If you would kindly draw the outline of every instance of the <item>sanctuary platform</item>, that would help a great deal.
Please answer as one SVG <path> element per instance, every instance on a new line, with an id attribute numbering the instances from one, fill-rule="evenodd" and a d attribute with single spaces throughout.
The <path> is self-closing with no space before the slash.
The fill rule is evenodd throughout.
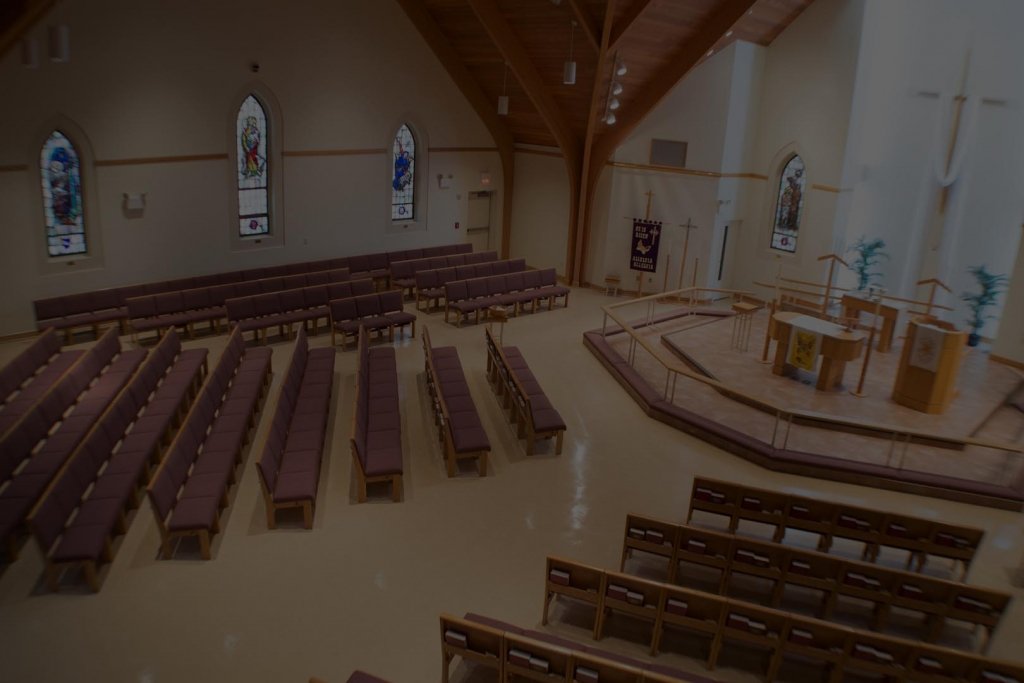
<path id="1" fill-rule="evenodd" d="M 904 340 L 905 325 L 899 329 L 889 352 L 872 351 L 861 395 L 854 395 L 866 354 L 847 362 L 841 386 L 828 392 L 816 389 L 817 373 L 794 369 L 786 377 L 772 373 L 777 341 L 772 341 L 764 363 L 765 332 L 770 316 L 766 307 L 749 314 L 750 341 L 745 351 L 735 345 L 733 299 L 693 306 L 652 297 L 606 306 L 606 326 L 585 335 L 585 342 L 651 415 L 772 469 L 872 485 L 1014 509 L 1024 506 L 1024 413 L 1014 404 L 1024 398 L 1024 376 L 1014 369 L 991 361 L 981 348 L 965 348 L 954 399 L 946 412 L 934 416 L 896 404 L 891 397 Z"/>

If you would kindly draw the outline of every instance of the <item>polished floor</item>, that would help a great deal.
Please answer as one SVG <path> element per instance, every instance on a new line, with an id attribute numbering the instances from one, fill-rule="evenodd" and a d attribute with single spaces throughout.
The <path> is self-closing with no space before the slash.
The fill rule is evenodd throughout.
<path id="1" fill-rule="evenodd" d="M 529 459 L 486 383 L 483 328 L 444 325 L 439 314 L 419 315 L 437 345 L 456 344 L 493 449 L 487 478 L 478 478 L 468 466 L 461 477 L 447 478 L 424 395 L 420 339 L 398 341 L 406 477 L 404 502 L 393 504 L 382 489 L 368 504 L 356 504 L 347 442 L 354 399 L 354 352 L 338 352 L 328 454 L 322 474 L 314 530 L 301 530 L 298 520 L 269 532 L 254 467 L 291 346 L 273 343 L 275 378 L 262 419 L 208 562 L 183 544 L 174 560 L 157 560 L 159 536 L 148 504 L 141 508 L 118 548 L 99 595 L 70 586 L 57 595 L 46 592 L 41 581 L 42 560 L 33 542 L 0 577 L 0 680 L 13 683 L 41 681 L 305 681 L 311 674 L 338 683 L 357 667 L 399 683 L 434 681 L 440 677 L 438 613 L 474 611 L 525 626 L 539 626 L 546 554 L 559 555 L 610 568 L 617 568 L 625 515 L 631 511 L 683 521 L 693 475 L 715 477 L 983 527 L 987 536 L 968 578 L 969 582 L 1012 592 L 1016 599 L 993 643 L 991 655 L 1020 661 L 1019 634 L 1024 631 L 1024 591 L 1013 585 L 1024 549 L 1024 518 L 1019 514 L 767 472 L 647 417 L 582 345 L 581 332 L 602 325 L 601 305 L 613 300 L 592 291 L 576 290 L 568 308 L 515 318 L 504 327 L 504 343 L 518 345 L 568 427 L 563 454 L 555 457 L 549 444 Z M 606 648 L 644 658 L 646 646 L 625 627 L 604 639 Z M 549 629 L 582 640 L 590 637 L 563 604 Z M 755 681 L 754 672 L 733 669 L 729 660 L 712 674 L 723 681 Z M 676 654 L 662 654 L 659 659 L 699 673 L 702 663 Z M 187 344 L 209 347 L 215 362 L 225 337 L 210 337 Z M 0 363 L 17 353 L 26 342 L 0 344 Z M 321 333 L 312 343 L 328 345 L 330 336 Z M 457 677 L 479 680 L 460 666 Z"/>

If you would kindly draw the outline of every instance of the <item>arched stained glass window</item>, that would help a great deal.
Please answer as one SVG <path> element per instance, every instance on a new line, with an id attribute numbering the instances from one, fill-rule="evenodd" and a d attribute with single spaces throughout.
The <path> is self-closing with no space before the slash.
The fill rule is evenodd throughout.
<path id="1" fill-rule="evenodd" d="M 415 201 L 415 142 L 411 129 L 404 123 L 398 130 L 393 141 L 392 215 L 392 221 L 410 221 L 414 219 Z"/>
<path id="2" fill-rule="evenodd" d="M 799 228 L 802 211 L 805 179 L 804 174 L 804 163 L 798 155 L 793 155 L 785 165 L 780 175 L 776 208 L 771 243 L 771 248 L 792 253 L 796 251 Z"/>
<path id="3" fill-rule="evenodd" d="M 52 257 L 87 253 L 87 246 L 85 228 L 80 157 L 71 141 L 60 130 L 54 130 L 43 146 L 40 159 L 42 189 L 47 236 L 48 255 Z"/>
<path id="4" fill-rule="evenodd" d="M 239 236 L 246 237 L 270 234 L 269 187 L 270 166 L 268 158 L 269 135 L 266 112 L 262 104 L 255 96 L 250 94 L 243 102 L 238 113 L 236 125 L 236 140 L 238 155 L 238 192 Z"/>

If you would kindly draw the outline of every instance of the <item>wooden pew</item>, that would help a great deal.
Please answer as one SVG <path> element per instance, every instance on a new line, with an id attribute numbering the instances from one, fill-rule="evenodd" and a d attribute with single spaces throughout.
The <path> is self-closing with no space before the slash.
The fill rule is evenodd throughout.
<path id="1" fill-rule="evenodd" d="M 965 575 L 984 535 L 983 530 L 944 523 L 840 503 L 835 503 L 717 480 L 694 478 L 687 521 L 691 521 L 695 510 L 727 517 L 729 531 L 735 533 L 741 520 L 771 525 L 775 528 L 773 540 L 780 543 L 788 530 L 812 532 L 819 535 L 818 549 L 824 552 L 831 551 L 833 539 L 845 539 L 864 543 L 862 559 L 875 562 L 882 547 L 908 552 L 906 566 L 921 571 L 929 558 L 944 558 L 962 564 L 961 581 Z"/>
<path id="2" fill-rule="evenodd" d="M 810 655 L 831 669 L 829 681 L 841 681 L 847 672 L 867 673 L 898 681 L 954 681 L 1001 683 L 1024 681 L 1024 665 L 988 659 L 980 655 L 883 634 L 873 633 L 693 589 L 645 580 L 563 559 L 548 558 L 548 567 L 555 567 L 571 576 L 585 576 L 588 582 L 606 587 L 589 601 L 596 604 L 599 623 L 593 637 L 599 637 L 609 611 L 653 621 L 651 648 L 656 655 L 666 625 L 701 632 L 712 637 L 706 667 L 714 670 L 725 642 L 741 642 L 768 654 L 764 675 L 766 680 L 773 680 L 786 657 Z M 636 601 L 621 601 L 613 592 L 617 586 L 641 593 L 644 603 L 653 602 L 648 614 L 638 615 Z M 545 608 L 549 600 L 550 571 L 545 590 Z"/>
<path id="3" fill-rule="evenodd" d="M 487 368 L 489 381 L 496 394 L 503 402 L 503 407 L 510 410 L 510 419 L 518 424 L 517 436 L 527 440 L 527 455 L 533 455 L 536 439 L 555 438 L 555 454 L 561 454 L 566 424 L 551 404 L 530 371 L 517 347 L 504 347 L 497 342 L 488 327 L 485 331 L 487 350 Z"/>
<path id="4" fill-rule="evenodd" d="M 826 619 L 832 616 L 840 596 L 872 602 L 875 606 L 874 629 L 886 630 L 892 608 L 919 612 L 925 620 L 924 640 L 935 643 L 948 621 L 959 621 L 984 628 L 985 637 L 979 642 L 981 652 L 986 652 L 995 631 L 1012 598 L 1006 593 L 850 559 L 844 559 L 822 553 L 685 525 L 679 525 L 630 513 L 626 519 L 620 570 L 633 552 L 644 552 L 666 560 L 668 582 L 678 582 L 678 567 L 685 563 L 714 569 L 720 571 L 719 594 L 728 594 L 733 575 L 757 576 L 773 581 L 773 587 L 765 602 L 777 608 L 787 587 L 809 588 L 822 593 L 819 616 Z"/>

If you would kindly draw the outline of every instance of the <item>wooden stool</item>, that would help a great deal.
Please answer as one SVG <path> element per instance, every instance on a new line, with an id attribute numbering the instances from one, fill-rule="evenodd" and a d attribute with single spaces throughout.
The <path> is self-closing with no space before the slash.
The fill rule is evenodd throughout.
<path id="1" fill-rule="evenodd" d="M 751 303 L 740 302 L 732 304 L 732 310 L 734 311 L 731 347 L 746 352 L 749 347 L 749 342 L 751 331 L 753 313 L 760 309 L 760 305 Z"/>
<path id="2" fill-rule="evenodd" d="M 620 277 L 616 275 L 608 275 L 605 279 L 606 295 L 618 296 L 620 281 Z"/>

